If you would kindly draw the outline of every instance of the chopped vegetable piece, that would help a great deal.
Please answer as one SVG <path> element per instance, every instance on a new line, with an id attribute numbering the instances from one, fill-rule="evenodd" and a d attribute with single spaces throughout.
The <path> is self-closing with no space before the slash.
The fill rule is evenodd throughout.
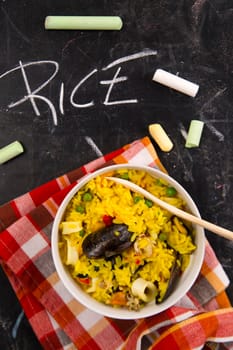
<path id="1" fill-rule="evenodd" d="M 126 180 L 129 180 L 129 174 L 127 172 L 120 174 L 120 176 L 119 177 Z"/>
<path id="2" fill-rule="evenodd" d="M 163 184 L 161 180 L 160 179 L 156 179 L 155 184 L 158 186 L 163 186 Z"/>
<path id="3" fill-rule="evenodd" d="M 79 233 L 80 236 L 83 237 L 84 237 L 85 233 L 86 232 L 82 229 Z"/>
<path id="4" fill-rule="evenodd" d="M 118 292 L 114 293 L 110 301 L 110 304 L 113 305 L 117 305 L 122 306 L 126 305 L 127 301 L 127 299 L 125 293 L 120 291 L 121 292 Z"/>
<path id="5" fill-rule="evenodd" d="M 133 199 L 135 204 L 136 204 L 143 198 L 139 196 L 135 196 L 134 199 Z"/>
<path id="6" fill-rule="evenodd" d="M 169 137 L 163 128 L 160 124 L 151 124 L 153 125 L 149 125 L 149 132 L 152 137 L 156 142 L 158 144 L 162 151 L 167 152 L 171 151 L 172 147 L 173 149 L 173 144 Z"/>
<path id="7" fill-rule="evenodd" d="M 81 205 L 77 205 L 75 209 L 76 211 L 82 214 L 85 212 L 85 208 Z"/>
<path id="8" fill-rule="evenodd" d="M 104 215 L 102 219 L 106 227 L 107 226 L 111 226 L 113 221 L 113 218 L 109 215 Z"/>
<path id="9" fill-rule="evenodd" d="M 86 290 L 87 293 L 91 293 L 95 292 L 98 287 L 98 283 L 99 279 L 97 278 L 92 278 L 91 282 L 91 286 L 87 289 Z"/>
<path id="10" fill-rule="evenodd" d="M 76 247 L 72 246 L 69 240 L 67 242 L 67 253 L 66 264 L 69 265 L 74 265 L 77 261 L 79 257 L 78 254 Z"/>
<path id="11" fill-rule="evenodd" d="M 83 284 L 88 285 L 91 283 L 91 279 L 87 276 L 88 277 L 78 277 L 78 281 Z"/>
<path id="12" fill-rule="evenodd" d="M 169 197 L 173 197 L 177 194 L 177 190 L 173 187 L 167 187 L 166 191 L 166 195 Z"/>
<path id="13" fill-rule="evenodd" d="M 64 235 L 73 233 L 78 232 L 82 230 L 82 223 L 79 221 L 66 221 L 61 223 L 62 233 Z"/>
<path id="14" fill-rule="evenodd" d="M 153 206 L 153 202 L 151 200 L 147 199 L 145 199 L 145 203 L 149 209 L 150 208 Z"/>
<path id="15" fill-rule="evenodd" d="M 202 121 L 196 120 L 192 120 L 190 124 L 188 133 L 185 145 L 186 148 L 192 148 L 197 147 L 199 146 L 204 124 Z"/>
<path id="16" fill-rule="evenodd" d="M 162 242 L 163 241 L 167 240 L 167 235 L 165 233 L 161 233 L 159 234 L 159 238 Z"/>
<path id="17" fill-rule="evenodd" d="M 93 198 L 93 196 L 91 192 L 85 192 L 82 197 L 83 201 L 88 202 L 86 201 L 91 201 Z"/>

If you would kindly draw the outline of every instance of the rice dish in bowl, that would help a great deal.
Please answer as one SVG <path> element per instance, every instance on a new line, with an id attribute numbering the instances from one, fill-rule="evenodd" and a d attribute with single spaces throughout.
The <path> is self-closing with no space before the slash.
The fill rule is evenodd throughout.
<path id="1" fill-rule="evenodd" d="M 191 287 L 200 271 L 204 254 L 204 232 L 202 228 L 183 221 L 139 194 L 106 178 L 108 175 L 126 179 L 142 187 L 161 199 L 181 209 L 190 211 L 195 215 L 199 216 L 198 210 L 189 195 L 175 180 L 159 171 L 149 167 L 127 165 L 123 164 L 110 166 L 99 170 L 87 176 L 71 190 L 59 208 L 54 223 L 52 233 L 52 250 L 54 262 L 58 273 L 65 286 L 75 298 L 87 307 L 101 314 L 115 318 L 131 319 L 146 317 L 161 312 L 177 302 Z"/>

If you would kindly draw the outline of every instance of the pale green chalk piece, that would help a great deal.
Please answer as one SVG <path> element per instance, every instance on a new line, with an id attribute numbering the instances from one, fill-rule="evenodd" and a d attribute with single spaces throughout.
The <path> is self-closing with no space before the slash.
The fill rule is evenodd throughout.
<path id="1" fill-rule="evenodd" d="M 52 30 L 120 30 L 123 25 L 121 18 L 117 16 L 47 16 L 45 19 L 45 29 Z"/>
<path id="2" fill-rule="evenodd" d="M 204 125 L 204 122 L 197 120 L 192 120 L 190 124 L 188 133 L 185 145 L 186 148 L 189 148 L 198 147 L 200 143 L 201 138 Z"/>
<path id="3" fill-rule="evenodd" d="M 22 144 L 18 141 L 14 141 L 14 142 L 0 149 L 0 164 L 2 164 L 6 162 L 24 152 L 24 150 Z"/>

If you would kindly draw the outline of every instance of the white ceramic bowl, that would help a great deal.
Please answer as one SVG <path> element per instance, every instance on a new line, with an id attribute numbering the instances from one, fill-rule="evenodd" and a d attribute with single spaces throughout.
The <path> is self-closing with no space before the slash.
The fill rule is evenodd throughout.
<path id="1" fill-rule="evenodd" d="M 122 165 L 115 165 L 102 168 L 89 175 L 85 176 L 66 196 L 59 208 L 53 224 L 52 233 L 52 255 L 57 272 L 64 285 L 74 298 L 88 308 L 98 313 L 109 317 L 121 319 L 136 319 L 151 316 L 159 313 L 167 309 L 179 301 L 191 287 L 195 281 L 200 271 L 204 256 L 205 242 L 204 230 L 199 226 L 194 225 L 195 233 L 196 231 L 195 242 L 197 248 L 191 257 L 189 265 L 179 279 L 173 292 L 162 303 L 157 304 L 153 301 L 144 306 L 140 311 L 132 311 L 120 308 L 114 308 L 97 301 L 81 289 L 77 283 L 73 279 L 64 265 L 61 260 L 58 247 L 59 231 L 59 225 L 62 220 L 64 213 L 69 202 L 79 189 L 94 177 L 107 172 L 121 168 L 130 168 L 147 171 L 156 178 L 163 178 L 172 186 L 177 190 L 186 203 L 191 213 L 200 217 L 198 209 L 190 196 L 182 186 L 169 176 L 151 167 L 143 166 L 120 164 Z"/>

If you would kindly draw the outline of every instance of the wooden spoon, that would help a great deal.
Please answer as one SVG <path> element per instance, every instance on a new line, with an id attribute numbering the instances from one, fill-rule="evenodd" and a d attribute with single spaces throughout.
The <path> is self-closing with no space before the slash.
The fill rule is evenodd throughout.
<path id="1" fill-rule="evenodd" d="M 193 215 L 182 210 L 170 204 L 169 204 L 153 195 L 149 192 L 132 182 L 120 178 L 114 177 L 105 177 L 108 179 L 114 182 L 121 184 L 126 187 L 132 190 L 141 194 L 146 198 L 149 199 L 164 209 L 165 209 L 178 217 L 182 218 L 183 219 L 196 224 L 218 235 L 233 241 L 233 232 L 229 230 L 209 222 Z"/>

